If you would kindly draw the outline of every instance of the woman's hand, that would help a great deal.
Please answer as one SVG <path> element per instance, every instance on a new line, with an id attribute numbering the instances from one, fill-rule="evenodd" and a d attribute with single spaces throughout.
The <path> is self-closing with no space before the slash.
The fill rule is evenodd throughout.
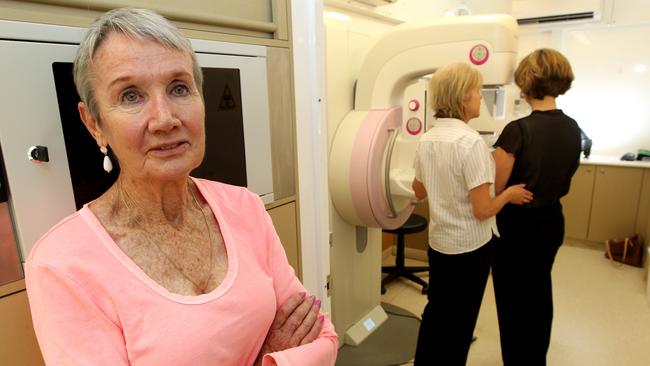
<path id="1" fill-rule="evenodd" d="M 418 200 L 422 200 L 426 198 L 427 196 L 426 188 L 422 182 L 415 178 L 414 179 L 412 183 L 412 187 L 415 195 Z"/>
<path id="2" fill-rule="evenodd" d="M 317 338 L 322 328 L 324 319 L 324 315 L 319 315 L 321 302 L 320 300 L 316 300 L 313 295 L 306 297 L 304 291 L 290 297 L 278 310 L 262 347 L 255 363 L 255 366 L 261 365 L 263 356 L 266 354 L 284 350 L 312 342 Z"/>
<path id="3" fill-rule="evenodd" d="M 531 202 L 533 198 L 533 193 L 525 189 L 524 190 L 525 184 L 521 184 L 513 185 L 507 188 L 506 190 L 509 198 L 507 202 L 520 205 Z"/>

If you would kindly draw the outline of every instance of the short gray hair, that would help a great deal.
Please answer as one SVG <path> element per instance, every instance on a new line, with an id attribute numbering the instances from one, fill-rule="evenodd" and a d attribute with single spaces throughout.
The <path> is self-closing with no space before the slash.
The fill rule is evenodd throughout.
<path id="1" fill-rule="evenodd" d="M 483 77 L 478 69 L 466 63 L 458 63 L 450 64 L 442 67 L 435 72 L 432 77 L 429 84 L 429 101 L 436 118 L 455 118 L 463 120 L 465 116 L 463 108 L 464 101 L 468 93 L 473 90 L 482 86 Z"/>
<path id="2" fill-rule="evenodd" d="M 199 93 L 202 94 L 203 76 L 195 54 L 188 39 L 172 24 L 162 16 L 150 10 L 129 8 L 119 8 L 107 12 L 95 20 L 90 26 L 78 49 L 74 62 L 73 72 L 75 85 L 80 98 L 88 107 L 89 112 L 99 121 L 97 102 L 94 96 L 89 69 L 93 61 L 94 54 L 111 33 L 119 33 L 138 40 L 152 40 L 167 48 L 180 51 L 190 55 L 192 60 L 193 72 L 194 79 Z"/>

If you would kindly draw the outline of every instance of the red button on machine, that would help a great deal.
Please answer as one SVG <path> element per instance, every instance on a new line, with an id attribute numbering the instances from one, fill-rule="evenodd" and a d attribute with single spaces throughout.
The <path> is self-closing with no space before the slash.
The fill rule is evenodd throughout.
<path id="1" fill-rule="evenodd" d="M 422 130 L 423 125 L 419 118 L 413 117 L 408 119 L 405 126 L 408 133 L 412 135 L 416 135 L 420 133 Z"/>
<path id="2" fill-rule="evenodd" d="M 413 111 L 417 111 L 419 108 L 420 104 L 418 100 L 414 99 L 413 99 L 409 101 L 408 106 L 409 110 Z"/>

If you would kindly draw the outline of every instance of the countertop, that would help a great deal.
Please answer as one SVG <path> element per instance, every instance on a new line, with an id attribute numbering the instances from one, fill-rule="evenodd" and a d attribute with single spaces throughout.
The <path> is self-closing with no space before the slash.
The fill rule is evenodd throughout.
<path id="1" fill-rule="evenodd" d="M 602 156 L 593 155 L 586 159 L 581 157 L 581 164 L 588 165 L 597 165 L 618 166 L 622 167 L 645 168 L 650 168 L 650 161 L 621 161 L 619 156 L 608 156 L 600 155 Z"/>

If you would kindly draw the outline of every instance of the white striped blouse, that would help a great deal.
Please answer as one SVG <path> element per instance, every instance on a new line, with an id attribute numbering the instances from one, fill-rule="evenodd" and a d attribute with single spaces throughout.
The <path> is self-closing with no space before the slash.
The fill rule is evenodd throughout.
<path id="1" fill-rule="evenodd" d="M 429 227 L 429 244 L 432 249 L 447 254 L 458 254 L 473 251 L 485 244 L 491 239 L 493 233 L 498 236 L 495 216 L 480 222 L 473 214 L 470 196 L 470 190 L 485 183 L 490 183 L 490 195 L 494 197 L 495 164 L 489 149 L 485 142 L 478 133 L 461 120 L 446 118 L 435 119 L 434 126 L 421 137 L 418 144 L 415 161 L 415 178 L 423 183 L 427 191 L 430 218 Z"/>

